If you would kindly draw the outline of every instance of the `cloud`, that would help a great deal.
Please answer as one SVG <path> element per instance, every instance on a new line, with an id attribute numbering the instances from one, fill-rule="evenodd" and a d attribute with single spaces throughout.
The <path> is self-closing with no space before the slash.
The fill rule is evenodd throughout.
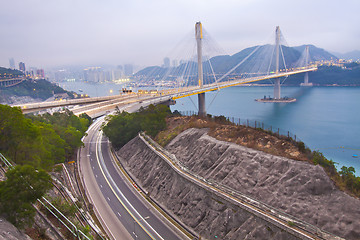
<path id="1" fill-rule="evenodd" d="M 155 0 L 151 1 L 139 0 L 127 1 L 105 0 L 64 0 L 60 1 L 48 0 L 1 0 L 0 19 L 1 38 L 0 52 L 0 65 L 8 66 L 8 58 L 13 57 L 18 61 L 24 61 L 33 66 L 50 66 L 68 64 L 119 64 L 130 63 L 145 65 L 160 64 L 165 56 L 187 33 L 192 32 L 196 21 L 202 21 L 205 28 L 230 55 L 246 47 L 261 44 L 268 40 L 278 24 L 281 28 L 290 46 L 311 43 L 328 50 L 342 52 L 360 49 L 358 41 L 360 29 L 357 25 L 360 20 L 357 12 L 360 7 L 360 2 L 353 0 L 337 1 L 333 0 L 327 1 L 287 1 L 283 0 L 271 1 L 260 0 L 250 1 L 226 0 L 222 1 L 214 0 Z"/>

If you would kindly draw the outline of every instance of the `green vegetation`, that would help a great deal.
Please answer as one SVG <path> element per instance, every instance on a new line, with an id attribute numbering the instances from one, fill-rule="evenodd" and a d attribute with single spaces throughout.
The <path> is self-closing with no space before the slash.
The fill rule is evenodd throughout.
<path id="1" fill-rule="evenodd" d="M 41 169 L 50 170 L 54 164 L 63 162 L 73 156 L 75 150 L 82 145 L 81 139 L 90 123 L 88 117 L 78 117 L 68 110 L 63 113 L 46 114 L 41 116 L 31 116 L 27 118 L 24 116 L 19 108 L 15 108 L 5 105 L 0 105 L 0 152 L 17 164 L 21 165 L 28 164 Z"/>
<path id="2" fill-rule="evenodd" d="M 355 170 L 353 167 L 349 167 L 343 166 L 339 172 L 340 175 L 343 183 L 347 190 L 353 193 L 357 196 L 360 197 L 360 177 L 356 177 L 355 174 Z"/>
<path id="3" fill-rule="evenodd" d="M 41 79 L 37 80 L 26 80 L 19 84 L 15 86 L 6 88 L 1 88 L 1 98 L 5 98 L 8 96 L 29 96 L 33 98 L 39 98 L 43 100 L 45 100 L 53 96 L 53 94 L 64 93 L 68 93 L 69 97 L 74 97 L 73 93 L 69 92 L 68 92 L 60 87 L 53 84 L 44 79 Z"/>
<path id="4" fill-rule="evenodd" d="M 360 86 L 360 64 L 356 63 L 350 63 L 352 64 L 347 64 L 345 69 L 335 66 L 320 66 L 317 71 L 309 73 L 309 82 L 310 82 L 316 85 L 324 86 L 328 85 L 351 86 Z M 285 83 L 289 85 L 300 85 L 304 80 L 304 74 L 298 74 L 289 76 Z"/>
<path id="5" fill-rule="evenodd" d="M 0 152 L 9 160 L 13 162 L 17 165 L 14 169 L 8 170 L 6 174 L 7 180 L 0 182 L 0 214 L 19 227 L 28 226 L 32 221 L 35 211 L 32 205 L 36 199 L 41 197 L 51 186 L 51 178 L 44 170 L 51 170 L 55 164 L 65 162 L 73 157 L 76 149 L 83 145 L 81 139 L 91 122 L 91 119 L 86 115 L 78 117 L 68 110 L 63 113 L 46 114 L 41 116 L 33 116 L 25 117 L 19 108 L 4 105 L 0 105 Z M 57 165 L 54 170 L 61 171 L 61 165 Z M 64 209 L 71 212 L 73 209 Z"/>
<path id="6" fill-rule="evenodd" d="M 315 165 L 320 164 L 318 165 L 322 166 L 331 178 L 337 185 L 337 186 L 343 190 L 347 191 L 352 194 L 358 197 L 360 197 L 360 177 L 356 177 L 355 174 L 355 170 L 353 167 L 349 167 L 343 166 L 341 169 L 341 171 L 337 171 L 334 161 L 326 159 L 321 152 L 317 151 L 313 151 L 312 154 L 312 160 Z"/>
<path id="7" fill-rule="evenodd" d="M 25 165 L 23 166 L 16 166 L 14 169 L 8 170 L 6 174 L 7 180 L 0 183 L 0 209 L 1 215 L 5 216 L 8 221 L 21 228 L 32 224 L 35 213 L 35 209 L 31 206 L 37 199 L 42 197 L 45 192 L 51 188 L 50 176 L 43 170 L 35 170 L 35 168 L 29 165 Z"/>
<path id="8" fill-rule="evenodd" d="M 18 77 L 24 75 L 21 71 L 17 70 L 11 69 L 0 67 L 0 79 L 3 78 L 3 79 L 7 78 L 11 78 Z"/>
<path id="9" fill-rule="evenodd" d="M 162 105 L 151 105 L 144 109 L 140 109 L 140 111 L 135 113 L 119 112 L 115 115 L 108 117 L 108 121 L 107 125 L 103 127 L 103 131 L 112 143 L 113 147 L 116 149 L 120 148 L 133 138 L 141 131 L 145 131 L 149 136 L 155 137 L 159 131 L 165 129 L 166 125 L 165 117 L 172 113 L 171 112 L 168 106 Z"/>
<path id="10" fill-rule="evenodd" d="M 291 227 L 293 227 L 297 225 L 292 221 L 288 221 L 287 224 Z"/>

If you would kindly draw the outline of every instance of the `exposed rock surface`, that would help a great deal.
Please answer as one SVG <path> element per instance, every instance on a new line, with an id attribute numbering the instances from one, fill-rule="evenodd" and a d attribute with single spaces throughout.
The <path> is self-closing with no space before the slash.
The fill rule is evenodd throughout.
<path id="1" fill-rule="evenodd" d="M 13 225 L 4 219 L 2 218 L 0 218 L 0 240 L 31 240 L 31 238 L 25 234 L 21 232 Z"/>
<path id="2" fill-rule="evenodd" d="M 148 191 L 152 197 L 166 209 L 178 218 L 189 227 L 207 239 L 287 239 L 295 239 L 297 238 L 273 225 L 255 216 L 233 204 L 208 192 L 178 175 L 175 171 L 157 155 L 148 148 L 142 140 L 136 137 L 119 150 L 118 154 L 122 160 L 126 168 L 142 187 Z"/>
<path id="3" fill-rule="evenodd" d="M 208 179 L 212 179 L 218 182 L 240 191 L 272 206 L 282 210 L 298 218 L 315 225 L 325 230 L 347 239 L 360 239 L 360 200 L 352 197 L 337 189 L 322 168 L 308 163 L 275 156 L 231 143 L 220 141 L 208 136 L 206 129 L 188 129 L 180 134 L 168 144 L 167 149 L 171 152 L 192 171 Z"/>

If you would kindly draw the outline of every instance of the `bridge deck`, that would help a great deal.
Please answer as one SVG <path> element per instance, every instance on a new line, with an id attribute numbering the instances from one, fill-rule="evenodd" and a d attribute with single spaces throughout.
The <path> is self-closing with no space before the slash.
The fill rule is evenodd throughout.
<path id="1" fill-rule="evenodd" d="M 268 75 L 248 78 L 240 79 L 224 82 L 219 83 L 215 83 L 207 85 L 202 88 L 196 87 L 187 88 L 183 89 L 179 89 L 178 92 L 173 91 L 168 93 L 168 90 L 164 90 L 164 94 L 172 94 L 173 95 L 172 99 L 176 100 L 177 99 L 206 92 L 208 92 L 217 90 L 229 87 L 236 86 L 243 84 L 249 83 L 256 82 L 269 79 L 282 77 L 296 74 L 308 72 L 317 70 L 317 67 L 313 67 L 309 68 L 305 68 L 289 72 L 283 72 L 275 74 Z"/>
<path id="2" fill-rule="evenodd" d="M 23 113 L 27 113 L 39 111 L 44 109 L 64 106 L 77 105 L 82 105 L 91 104 L 91 105 L 77 109 L 77 113 L 100 111 L 107 109 L 114 108 L 121 103 L 122 104 L 128 104 L 136 102 L 141 102 L 147 98 L 155 97 L 154 94 L 139 94 L 132 93 L 132 94 L 101 97 L 96 97 L 81 99 L 77 99 L 58 101 L 23 104 L 14 106 L 21 107 Z M 157 97 L 159 97 L 163 99 L 167 97 L 174 100 L 185 97 L 202 93 L 218 90 L 224 88 L 260 81 L 268 79 L 276 78 L 318 70 L 316 66 L 310 66 L 312 67 L 299 69 L 289 72 L 281 72 L 276 74 L 232 80 L 232 81 L 223 82 L 206 85 L 201 88 L 199 86 L 195 86 L 180 88 L 163 90 L 159 92 Z M 102 104 L 94 104 L 102 102 Z"/>

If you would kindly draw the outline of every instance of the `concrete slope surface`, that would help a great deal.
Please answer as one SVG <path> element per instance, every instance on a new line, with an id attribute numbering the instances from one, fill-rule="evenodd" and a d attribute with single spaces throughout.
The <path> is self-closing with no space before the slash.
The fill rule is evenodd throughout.
<path id="1" fill-rule="evenodd" d="M 275 156 L 231 143 L 219 141 L 207 135 L 207 129 L 188 129 L 180 134 L 168 144 L 167 149 L 171 152 L 192 171 L 207 179 L 210 179 L 240 191 L 287 213 L 327 231 L 347 239 L 360 239 L 360 200 L 350 196 L 336 188 L 325 172 L 320 166 L 281 157 Z"/>
<path id="2" fill-rule="evenodd" d="M 146 144 L 137 136 L 117 152 L 121 160 L 130 174 L 149 194 L 154 199 L 164 208 L 176 218 L 197 233 L 204 239 L 291 239 L 297 239 L 296 237 L 284 231 L 268 221 L 265 221 L 234 204 L 212 193 L 182 177 L 176 172 L 162 159 L 154 152 L 148 148 Z"/>

